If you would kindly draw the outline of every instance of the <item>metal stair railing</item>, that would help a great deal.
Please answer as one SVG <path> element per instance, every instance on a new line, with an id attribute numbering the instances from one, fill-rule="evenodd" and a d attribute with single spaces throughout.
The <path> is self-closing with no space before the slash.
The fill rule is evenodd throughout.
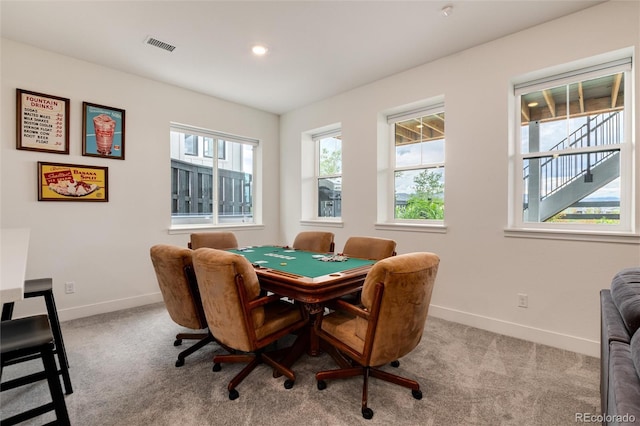
<path id="1" fill-rule="evenodd" d="M 592 168 L 603 162 L 617 152 L 617 150 L 581 154 L 577 155 L 565 155 L 544 159 L 540 165 L 540 200 L 547 198 L 573 182 L 589 173 Z M 567 137 L 549 149 L 549 151 L 557 151 L 572 148 L 617 144 L 621 139 L 621 111 L 598 114 L 589 118 L 585 124 L 573 132 Z M 525 188 L 529 177 L 529 164 L 523 168 L 523 177 Z"/>

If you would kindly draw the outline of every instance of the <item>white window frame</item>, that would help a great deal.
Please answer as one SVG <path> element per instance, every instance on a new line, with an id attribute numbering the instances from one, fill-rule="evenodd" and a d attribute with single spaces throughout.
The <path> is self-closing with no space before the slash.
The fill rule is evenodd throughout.
<path id="1" fill-rule="evenodd" d="M 317 145 L 313 137 L 334 133 L 342 135 L 342 125 L 339 121 L 309 130 L 301 133 L 300 160 L 300 226 L 340 228 L 344 226 L 342 218 L 324 217 L 318 217 L 318 196 L 317 179 L 319 159 Z M 344 158 L 344 143 L 343 145 L 343 160 Z M 342 171 L 344 176 L 344 167 Z M 344 187 L 344 178 L 342 182 Z"/>
<path id="2" fill-rule="evenodd" d="M 633 71 L 631 55 L 613 60 L 583 63 L 560 73 L 550 73 L 542 78 L 526 79 L 521 78 L 512 85 L 513 130 L 511 134 L 509 174 L 509 223 L 504 235 L 508 236 L 539 238 L 612 241 L 617 242 L 637 242 L 635 211 L 635 178 L 633 148 L 635 137 L 633 133 L 634 108 Z M 525 222 L 524 217 L 523 197 L 525 192 L 522 176 L 523 164 L 526 159 L 539 157 L 541 152 L 521 153 L 521 95 L 531 92 L 573 83 L 611 74 L 619 72 L 625 72 L 624 84 L 625 104 L 623 119 L 624 123 L 624 139 L 622 143 L 614 145 L 607 145 L 607 149 L 620 149 L 620 223 L 615 225 L 611 224 L 587 224 L 571 223 Z M 575 149 L 568 152 L 572 154 L 584 153 L 590 149 Z"/>
<path id="3" fill-rule="evenodd" d="M 176 132 L 214 139 L 212 157 L 205 157 L 203 142 L 199 141 L 198 151 L 199 155 L 197 157 L 187 154 L 186 155 L 195 159 L 201 159 L 203 163 L 211 162 L 213 167 L 212 182 L 212 199 L 214 207 L 210 222 L 186 223 L 173 223 L 173 214 L 170 208 L 170 231 L 187 232 L 194 230 L 210 228 L 233 228 L 262 227 L 261 222 L 262 218 L 261 209 L 261 185 L 258 173 L 261 157 L 261 145 L 258 139 L 240 136 L 178 123 L 170 123 L 170 132 Z M 221 222 L 216 207 L 219 201 L 217 168 L 219 160 L 223 161 L 227 158 L 223 152 L 221 156 L 217 149 L 222 147 L 226 150 L 228 145 L 226 141 L 234 142 L 253 146 L 252 189 L 252 221 L 244 223 L 240 222 Z M 220 144 L 221 139 L 226 143 Z"/>
<path id="4" fill-rule="evenodd" d="M 324 175 L 320 175 L 320 158 L 321 160 L 320 143 L 322 139 L 334 137 L 342 136 L 342 128 L 339 128 L 312 134 L 311 138 L 314 144 L 315 160 L 314 174 L 315 186 L 314 196 L 315 216 L 316 220 L 340 221 L 342 216 L 320 216 L 318 213 L 320 200 L 319 199 L 318 183 L 321 178 L 340 178 L 343 186 L 344 182 L 342 174 L 342 151 L 342 141 L 341 144 L 341 172 L 336 174 Z"/>
<path id="5" fill-rule="evenodd" d="M 381 223 L 376 225 L 376 229 L 384 229 L 394 225 L 400 226 L 417 227 L 427 230 L 442 232 L 446 230 L 445 219 L 403 219 L 395 218 L 395 174 L 397 171 L 421 169 L 446 168 L 446 156 L 447 146 L 445 129 L 444 156 L 444 162 L 423 163 L 418 166 L 400 167 L 399 169 L 396 165 L 395 124 L 412 118 L 416 118 L 439 113 L 445 113 L 445 124 L 446 122 L 446 113 L 444 101 L 439 100 L 422 106 L 391 113 L 385 116 L 388 127 L 388 140 L 387 145 L 389 152 L 388 156 L 389 160 L 387 189 L 386 218 L 386 223 Z M 445 179 L 445 192 L 444 199 L 446 199 L 446 176 Z"/>

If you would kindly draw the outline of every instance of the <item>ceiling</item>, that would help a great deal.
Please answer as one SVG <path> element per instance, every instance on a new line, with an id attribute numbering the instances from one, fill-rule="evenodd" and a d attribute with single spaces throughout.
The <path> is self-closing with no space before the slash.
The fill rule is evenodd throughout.
<path id="1" fill-rule="evenodd" d="M 419 1 L 194 1 L 24 1 L 0 0 L 1 33 L 2 37 L 58 53 L 274 113 L 280 114 L 434 60 L 603 2 L 599 0 L 583 0 Z M 146 43 L 148 36 L 176 47 L 172 53 Z M 251 46 L 260 42 L 269 48 L 267 55 L 258 58 L 251 54 Z M 445 6 L 453 6 L 449 17 L 440 13 Z"/>

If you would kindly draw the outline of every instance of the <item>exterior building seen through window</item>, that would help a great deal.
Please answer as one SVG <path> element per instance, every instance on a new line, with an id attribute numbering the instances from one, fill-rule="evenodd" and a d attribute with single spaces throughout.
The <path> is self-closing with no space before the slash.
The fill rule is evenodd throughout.
<path id="1" fill-rule="evenodd" d="M 170 131 L 171 151 L 171 225 L 203 224 L 254 223 L 254 174 L 256 158 L 255 150 L 259 141 L 173 124 Z"/>
<path id="2" fill-rule="evenodd" d="M 340 131 L 338 130 L 311 137 L 316 144 L 317 160 L 317 172 L 316 176 L 317 184 L 317 205 L 319 218 L 341 218 L 342 189 L 342 141 Z"/>

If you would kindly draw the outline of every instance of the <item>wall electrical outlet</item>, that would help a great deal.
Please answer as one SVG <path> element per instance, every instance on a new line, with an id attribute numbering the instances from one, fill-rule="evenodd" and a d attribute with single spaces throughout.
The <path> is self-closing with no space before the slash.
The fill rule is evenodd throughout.
<path id="1" fill-rule="evenodd" d="M 518 296 L 518 307 L 527 308 L 528 308 L 528 296 L 525 294 L 520 293 L 516 296 Z"/>
<path id="2" fill-rule="evenodd" d="M 65 285 L 65 293 L 67 294 L 71 294 L 75 292 L 75 282 L 66 282 Z"/>

